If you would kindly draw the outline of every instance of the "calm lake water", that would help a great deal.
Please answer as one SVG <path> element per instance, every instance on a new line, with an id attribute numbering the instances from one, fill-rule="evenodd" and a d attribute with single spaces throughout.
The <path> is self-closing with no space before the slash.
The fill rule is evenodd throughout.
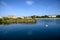
<path id="1" fill-rule="evenodd" d="M 59 40 L 60 38 L 60 19 L 37 19 L 37 23 L 33 24 L 14 24 L 4 25 L 0 25 L 0 40 Z"/>

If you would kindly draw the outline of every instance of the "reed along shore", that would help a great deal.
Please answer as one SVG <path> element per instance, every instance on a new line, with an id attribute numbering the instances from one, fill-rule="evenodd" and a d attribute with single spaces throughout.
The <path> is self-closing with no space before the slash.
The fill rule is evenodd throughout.
<path id="1" fill-rule="evenodd" d="M 36 23 L 36 19 L 32 19 L 34 18 L 30 19 L 0 19 L 0 24 L 6 24 L 17 23 Z"/>

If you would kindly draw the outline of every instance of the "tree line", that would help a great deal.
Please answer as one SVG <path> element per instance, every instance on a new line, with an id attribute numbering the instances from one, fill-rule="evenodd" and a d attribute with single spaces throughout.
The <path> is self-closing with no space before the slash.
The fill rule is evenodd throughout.
<path id="1" fill-rule="evenodd" d="M 33 15 L 33 16 L 30 17 L 33 18 L 54 18 L 52 17 L 47 16 L 49 15 L 41 16 L 37 16 Z M 55 19 L 56 18 L 60 18 L 60 15 L 56 15 Z"/>

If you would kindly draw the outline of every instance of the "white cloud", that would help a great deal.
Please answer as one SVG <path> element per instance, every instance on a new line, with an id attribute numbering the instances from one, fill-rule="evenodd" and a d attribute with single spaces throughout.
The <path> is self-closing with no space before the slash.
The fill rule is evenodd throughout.
<path id="1" fill-rule="evenodd" d="M 29 1 L 31 0 L 25 2 L 29 5 L 31 5 L 35 2 L 33 1 Z"/>

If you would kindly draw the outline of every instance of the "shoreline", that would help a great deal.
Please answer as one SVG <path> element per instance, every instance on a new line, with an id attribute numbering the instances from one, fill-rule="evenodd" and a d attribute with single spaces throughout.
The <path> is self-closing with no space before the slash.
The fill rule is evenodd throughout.
<path id="1" fill-rule="evenodd" d="M 18 20 L 14 19 L 1 19 L 0 24 L 10 24 L 14 23 L 12 24 L 17 23 L 15 24 L 20 23 L 18 24 L 23 23 L 36 23 L 36 20 L 34 19 L 16 19 Z"/>
<path id="2" fill-rule="evenodd" d="M 60 19 L 60 18 L 34 18 L 37 19 Z"/>

